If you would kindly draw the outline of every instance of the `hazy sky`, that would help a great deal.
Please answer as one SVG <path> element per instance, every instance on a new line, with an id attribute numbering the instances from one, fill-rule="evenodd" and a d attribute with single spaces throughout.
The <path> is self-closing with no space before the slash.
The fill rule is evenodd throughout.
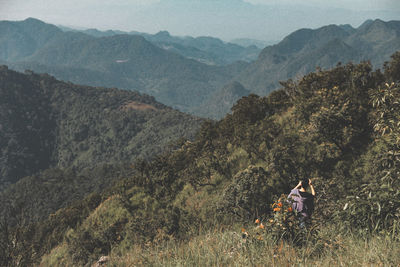
<path id="1" fill-rule="evenodd" d="M 358 27 L 365 19 L 400 20 L 400 0 L 0 0 L 0 20 L 22 20 L 29 17 L 37 18 L 49 23 L 74 27 L 93 28 L 104 30 L 110 29 L 154 33 L 164 29 L 174 35 L 213 36 L 228 40 L 245 37 L 263 40 L 278 40 L 295 30 L 302 28 L 315 28 L 329 24 L 350 24 L 354 27 Z"/>

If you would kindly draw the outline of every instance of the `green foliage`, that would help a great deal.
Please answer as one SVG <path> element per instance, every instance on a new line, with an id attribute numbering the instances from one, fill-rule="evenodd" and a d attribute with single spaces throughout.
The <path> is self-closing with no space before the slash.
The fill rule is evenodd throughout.
<path id="1" fill-rule="evenodd" d="M 400 229 L 399 225 L 400 219 L 400 185 L 399 181 L 400 153 L 400 134 L 399 130 L 400 120 L 400 112 L 398 100 L 400 95 L 399 85 L 394 83 L 390 84 L 386 83 L 371 92 L 372 103 L 375 108 L 374 115 L 374 128 L 377 133 L 375 143 L 369 153 L 364 160 L 367 167 L 363 173 L 367 178 L 358 190 L 354 192 L 354 195 L 348 197 L 341 214 L 345 221 L 358 226 L 360 230 L 368 232 L 375 231 L 384 232 L 394 237 L 398 236 Z"/>
<path id="2" fill-rule="evenodd" d="M 123 206 L 121 200 L 117 195 L 106 200 L 86 219 L 83 222 L 78 228 L 77 231 L 71 230 L 67 232 L 66 237 L 69 253 L 72 257 L 74 262 L 80 263 L 85 262 L 88 260 L 95 260 L 99 255 L 106 254 L 111 250 L 111 246 L 121 239 L 121 233 L 129 215 L 129 211 Z"/>
<path id="3" fill-rule="evenodd" d="M 265 228 L 268 233 L 273 236 L 276 241 L 286 240 L 290 240 L 294 244 L 298 245 L 304 242 L 305 236 L 307 229 L 308 225 L 300 226 L 300 217 L 297 213 L 292 207 L 292 199 L 287 199 L 287 195 L 282 195 L 279 200 L 271 205 L 273 212 L 273 217 L 266 222 Z"/>
<path id="4" fill-rule="evenodd" d="M 72 208 L 73 213 L 68 219 L 63 215 L 43 224 L 34 224 L 44 220 L 59 209 L 80 201 L 93 192 L 99 192 L 112 185 L 114 181 L 137 173 L 126 163 L 140 156 L 147 159 L 162 151 L 176 139 L 192 137 L 200 122 L 197 118 L 180 113 L 154 101 L 154 98 L 134 92 L 111 89 L 78 86 L 58 81 L 48 75 L 22 74 L 14 72 L 2 66 L 0 76 L 0 145 L 0 182 L 1 218 L 8 218 L 7 224 L 11 232 L 4 240 L 4 244 L 13 244 L 8 237 L 18 234 L 21 248 L 15 248 L 13 252 L 24 254 L 23 258 L 32 260 L 43 254 L 61 240 L 67 228 L 74 226 L 83 219 L 74 215 L 79 209 Z M 25 248 L 34 246 L 33 250 Z M 36 234 L 32 238 L 32 230 Z M 60 230 L 55 235 L 55 229 Z"/>
<path id="5" fill-rule="evenodd" d="M 222 200 L 220 206 L 221 211 L 238 217 L 243 220 L 255 218 L 259 214 L 265 214 L 269 209 L 267 203 L 270 203 L 273 195 L 276 194 L 275 188 L 269 184 L 267 172 L 262 167 L 249 166 L 248 168 L 240 172 L 234 176 L 232 181 L 226 188 L 223 193 Z"/>
<path id="6" fill-rule="evenodd" d="M 399 82 L 400 80 L 400 51 L 398 51 L 392 55 L 391 58 L 392 60 L 384 64 L 385 76 L 386 79 L 388 83 L 395 82 Z"/>

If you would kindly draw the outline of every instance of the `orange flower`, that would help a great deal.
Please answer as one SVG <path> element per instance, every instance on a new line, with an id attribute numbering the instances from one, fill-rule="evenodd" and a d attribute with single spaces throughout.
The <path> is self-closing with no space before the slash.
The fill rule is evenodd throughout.
<path id="1" fill-rule="evenodd" d="M 259 227 L 262 229 L 265 229 L 265 226 L 261 223 Z"/>
<path id="2" fill-rule="evenodd" d="M 247 231 L 243 228 L 241 228 L 242 233 L 246 232 Z"/>
<path id="3" fill-rule="evenodd" d="M 259 224 L 260 222 L 259 218 L 258 220 L 257 218 L 255 221 L 256 224 Z"/>
<path id="4" fill-rule="evenodd" d="M 279 211 L 282 209 L 280 208 L 276 207 L 278 208 L 274 208 L 273 211 L 276 211 L 274 212 Z"/>
<path id="5" fill-rule="evenodd" d="M 288 207 L 287 211 L 290 212 L 294 211 L 293 210 L 292 207 Z"/>
<path id="6" fill-rule="evenodd" d="M 277 205 L 278 207 L 282 207 L 282 203 L 280 201 Z"/>

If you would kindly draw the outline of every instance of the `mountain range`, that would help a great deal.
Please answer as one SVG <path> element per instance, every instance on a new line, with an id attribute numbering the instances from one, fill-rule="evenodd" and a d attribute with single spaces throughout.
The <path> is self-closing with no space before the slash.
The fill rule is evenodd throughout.
<path id="1" fill-rule="evenodd" d="M 31 69 L 37 72 L 49 73 L 60 79 L 80 84 L 122 88 L 139 91 L 154 96 L 158 101 L 183 111 L 210 118 L 220 118 L 226 114 L 242 93 L 219 104 L 218 109 L 212 108 L 215 95 L 225 95 L 227 85 L 237 82 L 247 91 L 261 95 L 266 95 L 280 86 L 278 82 L 296 78 L 320 68 L 325 69 L 333 67 L 338 63 L 357 62 L 369 59 L 377 69 L 396 51 L 400 49 L 400 21 L 369 20 L 357 28 L 347 25 L 330 25 L 315 29 L 301 29 L 290 34 L 277 44 L 265 47 L 259 54 L 256 60 L 252 60 L 259 49 L 247 54 L 251 47 L 246 48 L 209 37 L 175 37 L 166 32 L 160 32 L 154 35 L 131 32 L 86 30 L 82 32 L 74 31 L 63 31 L 56 27 L 33 19 L 18 22 L 0 21 L 0 62 L 18 70 Z"/>
<path id="2" fill-rule="evenodd" d="M 2 22 L 0 27 L 2 31 L 2 39 L 0 46 L 3 52 L 1 57 L 8 65 L 18 70 L 31 69 L 38 72 L 49 73 L 61 79 L 77 83 L 97 86 L 116 87 L 140 91 L 154 96 L 161 102 L 184 111 L 190 111 L 193 107 L 198 105 L 212 92 L 221 87 L 235 76 L 245 63 L 237 63 L 227 66 L 210 66 L 163 49 L 147 41 L 144 37 L 136 35 L 116 35 L 98 38 L 78 32 L 64 32 L 56 27 L 34 19 L 29 19 L 22 22 Z M 19 43 L 18 47 L 15 48 L 14 43 Z M 46 32 L 42 36 L 41 32 Z"/>
<path id="3" fill-rule="evenodd" d="M 189 36 L 181 37 L 171 36 L 168 31 L 161 31 L 155 34 L 150 34 L 133 31 L 129 32 L 117 31 L 110 30 L 106 31 L 100 31 L 96 29 L 88 29 L 86 30 L 77 31 L 96 37 L 108 37 L 121 34 L 138 35 L 143 36 L 148 41 L 156 45 L 161 48 L 174 52 L 188 58 L 193 59 L 211 65 L 225 65 L 233 63 L 236 61 L 245 61 L 247 62 L 254 61 L 257 57 L 261 49 L 265 47 L 264 42 L 250 39 L 239 39 L 229 42 L 225 42 L 217 38 L 204 36 L 195 38 Z M 78 30 L 64 29 L 68 31 L 76 31 Z"/>
<path id="4" fill-rule="evenodd" d="M 400 50 L 400 21 L 393 21 L 385 22 L 378 19 L 373 21 L 369 20 L 356 29 L 348 25 L 328 25 L 315 30 L 307 29 L 301 29 L 290 34 L 277 44 L 263 49 L 258 59 L 249 66 L 240 74 L 234 78 L 253 92 L 264 96 L 279 86 L 279 81 L 285 81 L 288 79 L 295 79 L 319 68 L 324 69 L 328 69 L 333 67 L 340 62 L 344 64 L 350 62 L 356 63 L 362 61 L 370 61 L 375 68 L 381 68 L 384 62 L 389 60 L 391 55 L 396 51 Z"/>

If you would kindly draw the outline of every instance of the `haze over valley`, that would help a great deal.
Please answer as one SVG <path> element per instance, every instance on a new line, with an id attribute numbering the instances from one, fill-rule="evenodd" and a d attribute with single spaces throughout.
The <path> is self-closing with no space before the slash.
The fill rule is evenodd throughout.
<path id="1" fill-rule="evenodd" d="M 246 47 L 226 42 L 210 37 L 175 37 L 166 32 L 160 32 L 154 35 L 133 32 L 85 30 L 64 31 L 53 25 L 32 18 L 18 22 L 2 21 L 0 25 L 2 36 L 0 41 L 1 55 L 0 59 L 10 67 L 20 71 L 28 69 L 41 73 L 48 73 L 60 79 L 80 84 L 96 86 L 114 87 L 137 91 L 154 96 L 156 100 L 179 110 L 199 116 L 217 119 L 225 115 L 239 98 L 249 93 L 255 93 L 263 96 L 280 87 L 279 82 L 298 78 L 318 68 L 325 69 L 333 67 L 338 63 L 359 62 L 369 59 L 375 68 L 382 67 L 394 52 L 400 49 L 398 21 L 367 20 L 360 27 L 354 28 L 349 25 L 329 25 L 314 29 L 301 29 L 290 34 L 277 44 L 268 46 L 261 50 L 254 45 Z M 239 83 L 243 89 L 231 91 L 226 89 L 233 83 Z M 216 100 L 219 104 L 218 110 L 210 108 Z M 217 98 L 227 94 L 232 95 L 224 100 Z"/>

